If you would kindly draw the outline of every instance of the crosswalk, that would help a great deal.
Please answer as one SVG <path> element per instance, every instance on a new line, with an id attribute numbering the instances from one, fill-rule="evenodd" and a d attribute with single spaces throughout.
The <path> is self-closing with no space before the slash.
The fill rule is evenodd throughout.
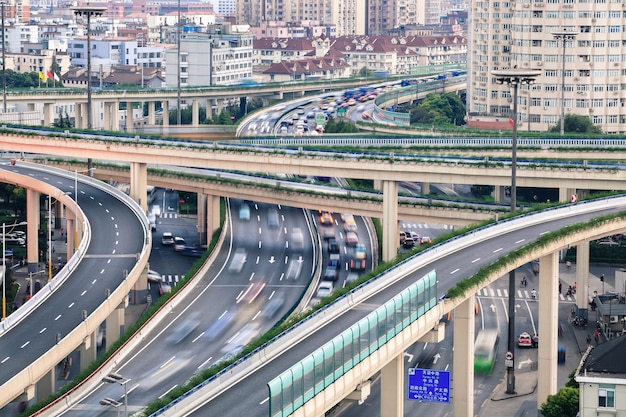
<path id="1" fill-rule="evenodd" d="M 175 285 L 180 281 L 184 279 L 184 275 L 162 275 L 161 280 L 163 283 L 167 283 L 171 285 Z"/>
<path id="2" fill-rule="evenodd" d="M 488 286 L 483 288 L 476 293 L 477 297 L 502 298 L 508 298 L 509 294 L 508 289 L 494 288 Z M 532 300 L 533 298 L 531 292 L 532 288 L 528 289 L 524 288 L 525 289 L 517 289 L 516 292 L 515 297 L 519 299 L 527 299 Z M 574 296 L 572 295 L 559 294 L 559 300 L 564 301 L 575 302 L 576 300 Z M 540 294 L 536 297 L 539 298 Z"/>
<path id="3" fill-rule="evenodd" d="M 435 229 L 453 230 L 455 226 L 451 225 L 442 225 L 438 224 L 432 227 L 425 223 L 400 222 L 400 230 L 407 231 L 411 231 L 415 229 Z"/>
<path id="4" fill-rule="evenodd" d="M 178 213 L 174 212 L 168 212 L 166 213 L 161 213 L 161 215 L 159 217 L 162 219 L 177 219 L 178 217 Z"/>

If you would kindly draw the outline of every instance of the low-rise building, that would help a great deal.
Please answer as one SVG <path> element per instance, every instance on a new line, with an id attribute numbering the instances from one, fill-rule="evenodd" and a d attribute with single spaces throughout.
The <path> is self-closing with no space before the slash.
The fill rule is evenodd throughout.
<path id="1" fill-rule="evenodd" d="M 618 337 L 593 347 L 591 345 L 582 359 L 574 379 L 579 383 L 580 394 L 579 399 L 579 417 L 618 417 L 626 415 L 626 361 L 624 361 L 624 353 L 626 349 L 626 337 Z"/>

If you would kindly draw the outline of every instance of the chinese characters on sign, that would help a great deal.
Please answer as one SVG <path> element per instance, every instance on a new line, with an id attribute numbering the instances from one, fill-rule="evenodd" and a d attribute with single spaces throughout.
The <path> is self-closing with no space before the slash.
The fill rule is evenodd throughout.
<path id="1" fill-rule="evenodd" d="M 409 368 L 408 377 L 408 399 L 412 400 L 432 402 L 450 402 L 450 372 L 448 371 L 427 369 Z"/>

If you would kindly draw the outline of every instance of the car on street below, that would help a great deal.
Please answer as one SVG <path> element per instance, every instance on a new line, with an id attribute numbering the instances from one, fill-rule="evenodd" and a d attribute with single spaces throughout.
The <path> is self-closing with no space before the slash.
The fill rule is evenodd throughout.
<path id="1" fill-rule="evenodd" d="M 172 291 L 172 288 L 170 284 L 164 282 L 160 282 L 159 285 L 159 294 L 162 295 L 163 295 Z"/>
<path id="2" fill-rule="evenodd" d="M 242 220 L 246 221 L 250 220 L 250 207 L 246 204 L 244 203 L 240 206 L 239 211 L 239 219 Z"/>
<path id="3" fill-rule="evenodd" d="M 174 243 L 174 239 L 172 233 L 168 232 L 163 232 L 162 235 L 162 240 L 161 238 L 162 245 L 171 245 Z"/>
<path id="4" fill-rule="evenodd" d="M 174 250 L 178 252 L 180 252 L 184 250 L 186 246 L 186 242 L 185 242 L 184 238 L 180 237 L 174 237 Z"/>
<path id="5" fill-rule="evenodd" d="M 358 235 L 354 232 L 347 232 L 345 237 L 346 243 L 349 246 L 355 246 L 359 243 L 358 239 Z"/>
<path id="6" fill-rule="evenodd" d="M 350 270 L 355 271 L 362 271 L 366 269 L 366 259 L 354 257 L 350 260 Z"/>
<path id="7" fill-rule="evenodd" d="M 432 239 L 430 237 L 426 236 L 422 236 L 420 239 L 420 244 L 428 244 L 432 243 Z"/>
<path id="8" fill-rule="evenodd" d="M 332 226 L 333 224 L 333 219 L 331 214 L 327 211 L 322 211 L 320 214 L 320 223 L 323 225 L 328 226 Z"/>
<path id="9" fill-rule="evenodd" d="M 534 347 L 534 344 L 533 339 L 530 334 L 526 332 L 523 332 L 519 335 L 518 340 L 518 346 L 521 347 Z"/>

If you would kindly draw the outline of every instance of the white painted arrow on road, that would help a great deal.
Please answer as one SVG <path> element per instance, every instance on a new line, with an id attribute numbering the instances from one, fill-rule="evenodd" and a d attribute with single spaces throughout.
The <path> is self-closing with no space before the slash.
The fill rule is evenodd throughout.
<path id="1" fill-rule="evenodd" d="M 496 309 L 496 307 L 493 303 L 492 305 L 491 303 L 490 308 L 492 311 L 493 312 L 495 313 Z"/>
<path id="2" fill-rule="evenodd" d="M 274 256 L 271 256 L 270 260 L 269 261 L 270 263 L 274 263 L 275 261 Z"/>
<path id="3" fill-rule="evenodd" d="M 434 355 L 433 360 L 433 364 L 436 364 L 437 362 L 441 357 L 442 356 L 438 353 Z"/>
<path id="4" fill-rule="evenodd" d="M 524 361 L 520 361 L 518 365 L 518 369 L 522 369 L 523 365 L 531 365 L 533 361 L 530 359 L 528 359 Z"/>
<path id="5" fill-rule="evenodd" d="M 411 362 L 412 361 L 414 356 L 413 354 L 410 354 L 406 352 L 404 354 L 407 358 L 407 362 Z"/>

